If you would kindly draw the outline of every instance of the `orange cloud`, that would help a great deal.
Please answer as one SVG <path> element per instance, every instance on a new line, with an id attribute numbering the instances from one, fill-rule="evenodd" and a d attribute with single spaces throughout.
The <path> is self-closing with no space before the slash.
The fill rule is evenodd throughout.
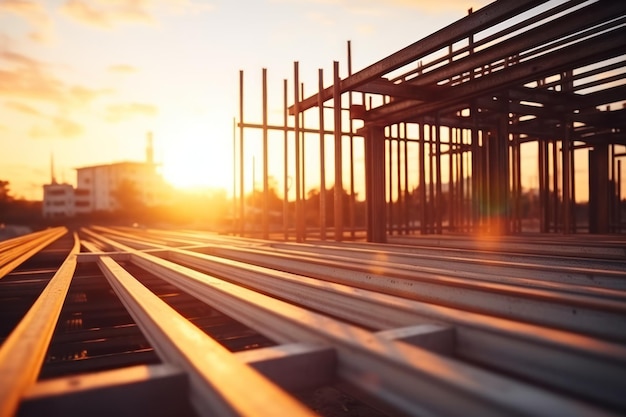
<path id="1" fill-rule="evenodd" d="M 86 104 L 98 96 L 109 91 L 107 90 L 94 90 L 79 86 L 71 86 L 56 78 L 50 72 L 46 64 L 21 54 L 9 51 L 1 51 L 0 56 L 0 96 L 23 98 L 51 102 L 61 105 Z"/>
<path id="2" fill-rule="evenodd" d="M 67 15 L 86 24 L 109 28 L 120 22 L 150 22 L 153 20 L 147 10 L 147 2 L 143 0 L 67 0 L 62 7 L 62 11 Z"/>
<path id="3" fill-rule="evenodd" d="M 25 19 L 35 30 L 28 34 L 28 38 L 36 42 L 47 42 L 52 36 L 52 21 L 47 12 L 40 2 L 28 0 L 0 0 L 0 12 L 12 13 Z"/>
<path id="4" fill-rule="evenodd" d="M 8 108 L 15 111 L 25 114 L 33 116 L 42 116 L 41 112 L 34 108 L 23 103 L 10 101 L 11 102 L 7 102 L 3 105 Z"/>
<path id="5" fill-rule="evenodd" d="M 118 65 L 113 65 L 108 67 L 108 71 L 110 72 L 117 73 L 134 73 L 138 70 L 136 68 L 130 65 L 124 64 L 120 64 Z"/>
<path id="6" fill-rule="evenodd" d="M 27 0 L 2 0 L 0 3 L 0 11 L 6 11 L 20 16 L 27 20 L 34 25 L 49 24 L 49 19 L 43 6 L 38 2 Z"/>
<path id="7" fill-rule="evenodd" d="M 42 127 L 39 125 L 33 126 L 29 132 L 29 136 L 34 139 L 43 138 L 56 138 L 67 139 L 79 136 L 84 132 L 83 126 L 69 119 L 62 117 L 53 117 L 47 120 L 49 121 L 48 126 Z"/>
<path id="8" fill-rule="evenodd" d="M 110 122 L 118 122 L 122 120 L 137 116 L 155 116 L 158 112 L 157 107 L 149 104 L 141 103 L 128 103 L 126 104 L 118 104 L 107 107 L 107 120 Z"/>

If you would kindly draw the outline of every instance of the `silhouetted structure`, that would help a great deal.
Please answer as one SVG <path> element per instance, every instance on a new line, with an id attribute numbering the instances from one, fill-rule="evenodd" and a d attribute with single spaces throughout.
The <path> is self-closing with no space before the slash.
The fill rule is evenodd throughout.
<path id="1" fill-rule="evenodd" d="M 298 240 L 304 239 L 302 203 L 304 177 L 302 149 L 303 136 L 319 136 L 321 142 L 331 134 L 335 142 L 335 190 L 341 191 L 346 180 L 342 160 L 350 159 L 349 187 L 354 188 L 353 149 L 355 138 L 364 145 L 368 240 L 383 242 L 389 233 L 441 233 L 445 230 L 505 234 L 521 232 L 522 170 L 530 169 L 522 161 L 522 147 L 538 155 L 531 176 L 538 178 L 541 232 L 571 233 L 586 230 L 592 233 L 621 232 L 624 228 L 620 214 L 621 196 L 621 159 L 626 155 L 625 112 L 626 2 L 593 2 L 571 1 L 556 5 L 543 1 L 500 1 L 493 3 L 399 51 L 352 75 L 348 48 L 348 78 L 339 78 L 339 64 L 335 62 L 333 85 L 324 89 L 321 69 L 318 93 L 301 100 L 297 62 L 294 68 L 294 98 L 283 126 L 267 125 L 265 69 L 263 73 L 264 112 L 262 124 L 244 123 L 242 109 L 239 123 L 241 139 L 245 128 L 263 128 L 265 152 L 267 156 L 267 130 L 277 129 L 285 131 L 285 161 L 296 165 L 295 233 Z M 575 218 L 576 194 L 589 189 L 589 218 Z M 342 240 L 344 227 L 340 213 L 350 209 L 336 199 L 335 239 Z M 321 121 L 315 129 L 303 126 L 304 115 L 317 106 Z M 324 108 L 333 110 L 334 130 L 324 130 Z M 575 165 L 574 156 L 588 151 L 588 166 Z M 575 172 L 587 170 L 588 184 L 575 181 Z M 351 155 L 342 155 L 341 142 L 349 139 Z M 411 221 L 410 211 L 418 211 L 419 222 Z M 355 119 L 363 122 L 361 129 L 353 129 Z M 243 75 L 240 97 L 243 104 Z"/>

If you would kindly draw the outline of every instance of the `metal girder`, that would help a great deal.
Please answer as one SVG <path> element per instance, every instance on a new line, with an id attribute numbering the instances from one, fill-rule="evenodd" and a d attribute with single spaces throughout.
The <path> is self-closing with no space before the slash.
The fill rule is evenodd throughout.
<path id="1" fill-rule="evenodd" d="M 363 262 L 346 267 L 349 258 L 335 261 L 317 259 L 315 268 L 310 268 L 310 260 L 299 260 L 286 256 L 265 260 L 246 251 L 239 251 L 235 254 L 230 250 L 216 248 L 217 253 L 230 253 L 229 257 L 236 257 L 242 261 L 254 263 L 273 262 L 267 267 L 288 269 L 293 272 L 335 282 L 422 301 L 454 306 L 467 310 L 570 330 L 618 340 L 626 340 L 625 312 L 626 307 L 614 299 L 599 300 L 595 297 L 574 290 L 570 294 L 566 289 L 569 285 L 561 284 L 562 289 L 551 287 L 520 288 L 518 279 L 495 281 L 480 280 L 480 273 L 465 273 L 463 278 L 429 271 L 427 267 L 399 269 L 389 266 L 373 265 Z M 172 260 L 183 261 L 182 255 L 171 252 Z M 251 266 L 239 265 L 241 275 Z M 576 309 L 576 320 L 572 320 L 572 309 Z M 226 263 L 215 258 L 214 264 Z M 191 261 L 185 256 L 185 262 Z"/>
<path id="2" fill-rule="evenodd" d="M 284 300 L 290 300 L 328 314 L 370 327 L 386 329 L 418 324 L 447 323 L 454 326 L 454 352 L 458 356 L 550 384 L 564 390 L 626 407 L 617 385 L 623 374 L 623 348 L 611 343 L 597 341 L 585 336 L 482 315 L 449 307 L 427 304 L 329 282 L 318 281 L 307 277 L 256 266 L 264 263 L 262 255 L 246 259 L 251 263 L 245 264 L 178 249 L 171 249 L 170 259 L 203 271 L 229 277 L 234 281 Z M 284 336 L 290 330 L 280 328 L 274 323 L 268 331 Z M 281 269 L 292 269 L 283 257 L 276 260 Z M 308 260 L 307 276 L 320 268 Z M 324 326 L 316 321 L 319 327 L 334 329 L 338 325 L 328 323 Z M 346 358 L 339 348 L 339 368 Z M 528 357 L 533 357 L 533 366 L 528 366 Z M 199 294 L 203 292 L 199 286 L 194 293 Z M 354 334 L 352 330 L 343 329 L 350 335 Z M 447 348 L 445 343 L 435 350 Z M 232 310 L 238 307 L 226 303 Z M 335 347 L 338 341 L 328 342 Z M 294 255 L 294 261 L 301 257 Z M 290 335 L 297 331 L 292 329 Z"/>
<path id="3" fill-rule="evenodd" d="M 541 77 L 551 75 L 567 68 L 582 66 L 601 60 L 606 59 L 626 53 L 626 43 L 622 42 L 626 35 L 626 28 L 618 28 L 611 31 L 595 37 L 524 62 L 513 65 L 465 83 L 451 87 L 444 93 L 438 101 L 415 105 L 411 103 L 391 103 L 371 110 L 366 114 L 365 123 L 380 123 L 387 125 L 399 122 L 411 117 L 434 112 L 453 103 L 464 103 L 473 97 L 477 97 L 531 81 Z"/>
<path id="4" fill-rule="evenodd" d="M 298 343 L 293 343 L 269 347 L 236 352 L 235 356 L 265 376 L 284 389 L 292 392 L 332 385 L 335 377 L 336 353 L 332 347 L 318 344 Z"/>
<path id="5" fill-rule="evenodd" d="M 97 262 L 113 288 L 163 360 L 181 367 L 188 373 L 190 379 L 191 401 L 199 415 L 208 416 L 254 416 L 263 415 L 272 416 L 282 414 L 298 416 L 313 416 L 313 413 L 259 374 L 243 364 L 222 346 L 178 313 L 145 287 L 111 258 L 103 257 Z"/>
<path id="6" fill-rule="evenodd" d="M 57 227 L 15 238 L 0 243 L 0 280 L 2 278 L 28 259 L 48 245 L 63 236 L 68 230 L 64 227 Z"/>
<path id="7" fill-rule="evenodd" d="M 552 41 L 577 32 L 626 12 L 626 3 L 622 2 L 598 2 L 587 6 L 537 27 L 526 31 L 514 37 L 460 59 L 452 61 L 445 65 L 416 77 L 407 82 L 409 85 L 420 86 L 431 85 L 475 69 L 523 52 L 547 44 Z"/>
<path id="8" fill-rule="evenodd" d="M 185 415 L 188 407 L 188 396 L 189 384 L 187 376 L 181 369 L 167 364 L 141 365 L 41 381 L 32 387 L 25 395 L 20 406 L 19 417 L 61 416 L 70 417 L 86 416 L 95 417 L 134 417 L 139 416 L 166 417 L 174 415 Z"/>
<path id="9" fill-rule="evenodd" d="M 440 89 L 436 86 L 420 87 L 422 86 L 414 86 L 408 83 L 394 83 L 386 79 L 381 78 L 358 86 L 353 89 L 353 91 L 373 94 L 386 95 L 395 98 L 402 98 L 411 99 L 417 101 L 428 101 L 436 98 Z"/>
<path id="10" fill-rule="evenodd" d="M 11 417 L 17 409 L 21 398 L 37 379 L 71 281 L 76 267 L 76 255 L 80 249 L 78 236 L 74 233 L 74 243 L 69 255 L 24 317 L 0 347 L 0 417 Z M 62 228 L 62 234 L 66 234 L 66 229 Z"/>
<path id="11" fill-rule="evenodd" d="M 341 81 L 340 86 L 340 92 L 350 91 L 358 86 L 377 79 L 390 72 L 447 46 L 476 32 L 512 17 L 543 3 L 545 0 L 502 0 L 490 4 L 434 33 L 373 64 Z M 298 103 L 298 111 L 304 111 L 317 105 L 319 96 L 315 94 Z M 325 102 L 333 97 L 333 86 L 324 89 L 321 94 Z M 296 106 L 291 106 L 289 110 L 290 114 L 294 114 Z"/>

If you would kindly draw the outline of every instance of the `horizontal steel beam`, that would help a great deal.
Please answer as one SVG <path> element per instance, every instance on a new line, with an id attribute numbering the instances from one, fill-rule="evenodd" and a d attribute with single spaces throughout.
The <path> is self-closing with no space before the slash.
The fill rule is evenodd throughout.
<path id="1" fill-rule="evenodd" d="M 273 416 L 277 415 L 312 416 L 311 412 L 270 382 L 235 358 L 231 353 L 201 330 L 178 313 L 140 283 L 111 258 L 101 257 L 98 264 L 116 293 L 162 359 L 184 369 L 190 379 L 191 401 L 198 414 L 204 416 Z M 136 255 L 137 251 L 131 251 L 131 255 Z"/>
<path id="2" fill-rule="evenodd" d="M 352 91 L 358 86 L 377 79 L 384 75 L 452 44 L 457 41 L 467 37 L 476 32 L 499 23 L 543 3 L 542 0 L 502 0 L 492 3 L 434 33 L 359 71 L 340 82 L 340 92 Z M 297 106 L 301 112 L 318 105 L 318 93 L 301 101 Z M 322 100 L 325 102 L 333 97 L 333 87 L 331 86 L 321 92 Z M 293 115 L 295 109 L 292 105 L 288 111 Z"/>
<path id="3" fill-rule="evenodd" d="M 420 413 L 451 414 L 464 413 L 488 415 L 512 412 L 539 415 L 550 415 L 560 412 L 577 414 L 591 412 L 584 404 L 562 398 L 510 380 L 401 342 L 390 341 L 357 327 L 317 314 L 168 261 L 155 258 L 118 243 L 117 248 L 130 250 L 133 255 L 133 262 L 253 328 L 257 329 L 279 342 L 303 342 L 328 344 L 337 351 L 337 374 L 339 379 L 383 402 L 400 413 L 412 415 Z M 503 385 L 515 390 L 493 392 L 493 388 Z M 452 396 L 456 399 L 453 403 L 443 400 Z M 365 377 L 375 371 L 375 380 Z"/>
<path id="4" fill-rule="evenodd" d="M 19 417 L 62 416 L 86 416 L 95 417 L 99 416 L 134 417 L 140 416 L 163 417 L 192 413 L 188 401 L 189 382 L 186 374 L 178 368 L 167 364 L 159 365 L 142 365 L 40 381 L 27 391 L 21 403 L 19 413 Z"/>
<path id="5" fill-rule="evenodd" d="M 478 97 L 532 81 L 542 77 L 552 75 L 568 68 L 574 68 L 592 63 L 598 60 L 606 59 L 626 53 L 626 45 L 622 40 L 626 35 L 626 28 L 619 28 L 598 36 L 521 63 L 513 65 L 465 83 L 448 88 L 437 101 L 417 105 L 403 102 L 387 104 L 371 110 L 367 112 L 364 119 L 366 123 L 378 123 L 386 125 L 397 123 L 410 118 L 434 112 L 454 103 L 465 103 L 473 97 Z"/>
<path id="6" fill-rule="evenodd" d="M 307 270 L 302 276 L 261 267 L 249 263 L 243 264 L 233 261 L 172 248 L 168 259 L 211 273 L 227 277 L 231 280 L 285 300 L 289 300 L 352 322 L 379 329 L 387 329 L 395 335 L 409 330 L 391 329 L 423 323 L 447 323 L 454 326 L 454 339 L 464 343 L 458 343 L 450 340 L 434 350 L 442 353 L 451 347 L 457 356 L 486 364 L 491 368 L 499 369 L 547 384 L 553 384 L 561 390 L 570 391 L 582 396 L 595 398 L 625 408 L 618 390 L 614 390 L 616 382 L 623 377 L 623 349 L 609 343 L 597 341 L 587 337 L 459 310 L 453 308 L 426 304 L 328 282 L 307 278 L 319 269 L 317 263 L 309 261 Z M 280 270 L 293 269 L 284 257 L 277 257 Z M 495 353 L 500 345 L 506 346 L 506 360 Z M 247 260 L 259 265 L 268 264 L 259 256 Z M 529 356 L 536 366 L 528 367 Z M 449 333 L 443 331 L 442 338 L 450 337 Z M 419 344 L 424 348 L 433 349 L 427 344 Z M 293 254 L 295 260 L 302 255 Z"/>

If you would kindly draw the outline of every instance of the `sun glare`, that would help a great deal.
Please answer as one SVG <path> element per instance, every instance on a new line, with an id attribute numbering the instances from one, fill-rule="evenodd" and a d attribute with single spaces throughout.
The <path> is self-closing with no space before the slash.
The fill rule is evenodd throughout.
<path id="1" fill-rule="evenodd" d="M 191 138 L 187 138 L 174 141 L 165 145 L 162 160 L 162 173 L 165 180 L 176 188 L 189 190 L 207 188 L 221 188 L 229 191 L 232 187 L 232 159 L 228 150 L 222 149 L 209 141 Z"/>

